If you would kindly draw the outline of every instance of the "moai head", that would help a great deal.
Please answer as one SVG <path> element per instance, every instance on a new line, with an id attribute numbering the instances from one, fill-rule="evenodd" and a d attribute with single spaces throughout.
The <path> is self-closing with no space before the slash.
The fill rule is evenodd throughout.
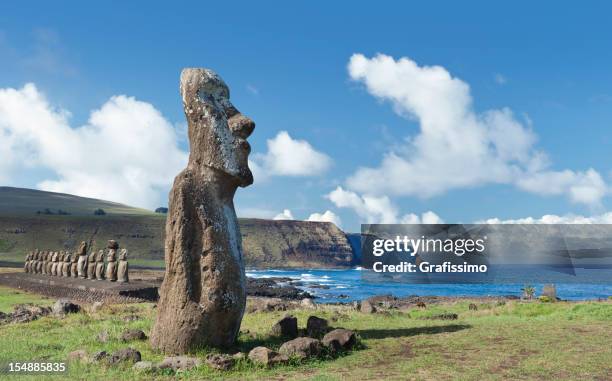
<path id="1" fill-rule="evenodd" d="M 86 255 L 87 249 L 87 243 L 84 241 L 82 241 L 79 246 L 78 250 L 77 251 L 77 255 L 81 256 L 82 255 Z"/>
<path id="2" fill-rule="evenodd" d="M 248 166 L 248 158 L 251 148 L 246 139 L 253 132 L 255 125 L 252 120 L 244 116 L 232 105 L 228 87 L 220 77 L 211 70 L 200 68 L 186 68 L 181 72 L 180 89 L 185 113 L 188 123 L 188 131 L 190 146 L 189 166 L 198 169 L 205 167 L 216 169 L 228 175 L 232 182 L 239 186 L 244 187 L 253 183 L 253 175 Z"/>
<path id="3" fill-rule="evenodd" d="M 128 254 L 127 248 L 126 250 L 125 248 L 121 250 L 120 253 L 119 259 L 122 260 L 127 260 Z"/>

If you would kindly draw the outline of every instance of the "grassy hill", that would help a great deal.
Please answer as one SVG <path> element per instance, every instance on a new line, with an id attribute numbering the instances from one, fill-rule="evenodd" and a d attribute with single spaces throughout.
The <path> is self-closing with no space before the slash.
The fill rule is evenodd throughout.
<path id="1" fill-rule="evenodd" d="M 25 253 L 36 248 L 43 250 L 74 250 L 81 241 L 88 241 L 92 250 L 105 249 L 107 240 L 113 239 L 129 250 L 132 265 L 163 267 L 165 215 L 112 202 L 63 194 L 16 188 L 0 187 L 0 262 L 22 263 Z M 274 221 L 254 219 L 240 219 L 246 265 L 250 267 L 328 267 L 351 266 L 353 258 L 353 253 L 345 234 L 332 223 L 296 221 Z M 105 211 L 106 215 L 94 215 L 93 211 L 100 208 Z M 48 208 L 53 214 L 38 213 Z M 58 209 L 69 214 L 57 214 Z"/>

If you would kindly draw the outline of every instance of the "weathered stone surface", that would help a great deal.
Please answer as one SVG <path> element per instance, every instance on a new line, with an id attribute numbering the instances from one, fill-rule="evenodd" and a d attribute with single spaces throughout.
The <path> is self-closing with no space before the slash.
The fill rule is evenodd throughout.
<path id="1" fill-rule="evenodd" d="M 225 354 L 209 354 L 206 359 L 206 364 L 211 367 L 218 370 L 228 370 L 233 367 L 236 361 L 232 356 Z"/>
<path id="2" fill-rule="evenodd" d="M 95 278 L 95 279 L 100 280 L 104 280 L 105 271 L 104 256 L 104 251 L 102 250 L 101 249 L 96 257 Z"/>
<path id="3" fill-rule="evenodd" d="M 240 233 L 233 203 L 233 197 L 237 188 L 249 185 L 254 181 L 248 163 L 250 147 L 246 140 L 255 127 L 253 121 L 241 115 L 229 100 L 229 90 L 221 78 L 212 71 L 205 69 L 184 69 L 181 75 L 181 94 L 188 123 L 190 154 L 187 167 L 176 177 L 170 194 L 169 211 L 166 222 L 166 238 L 165 251 L 166 273 L 160 292 L 157 318 L 151 334 L 152 347 L 166 352 L 183 353 L 200 346 L 230 347 L 236 340 L 246 303 L 245 277 Z"/>
<path id="4" fill-rule="evenodd" d="M 234 359 L 238 361 L 246 359 L 246 354 L 243 352 L 238 352 L 232 355 L 232 356 Z"/>
<path id="5" fill-rule="evenodd" d="M 70 265 L 71 259 L 71 255 L 68 253 L 66 253 L 64 257 L 64 260 L 62 264 L 62 272 L 61 276 L 64 277 L 70 277 L 70 275 L 71 275 L 69 271 L 71 267 Z"/>
<path id="6" fill-rule="evenodd" d="M 298 329 L 297 318 L 293 316 L 289 315 L 290 316 L 286 316 L 273 325 L 271 332 L 271 336 L 281 337 L 294 338 L 298 336 Z"/>
<path id="7" fill-rule="evenodd" d="M 105 276 L 106 280 L 113 282 L 117 280 L 117 270 L 116 251 L 118 247 L 117 242 L 113 240 L 109 240 L 107 247 L 109 250 L 107 256 L 107 260 Z"/>
<path id="8" fill-rule="evenodd" d="M 141 353 L 133 348 L 125 348 L 117 351 L 112 354 L 108 360 L 109 364 L 116 364 L 125 361 L 135 363 L 141 361 Z"/>
<path id="9" fill-rule="evenodd" d="M 324 336 L 321 342 L 324 346 L 328 348 L 333 352 L 341 350 L 349 350 L 353 348 L 357 342 L 356 336 L 354 332 L 350 330 L 342 329 L 335 329 Z"/>
<path id="10" fill-rule="evenodd" d="M 128 329 L 123 332 L 121 336 L 121 340 L 125 342 L 129 341 L 138 340 L 143 340 L 147 339 L 147 337 L 145 333 L 141 330 L 135 329 Z"/>
<path id="11" fill-rule="evenodd" d="M 132 369 L 138 372 L 141 372 L 154 371 L 156 368 L 151 361 L 138 361 L 140 362 L 136 362 L 133 366 Z"/>
<path id="12" fill-rule="evenodd" d="M 306 330 L 307 336 L 315 338 L 319 338 L 326 334 L 329 329 L 327 320 L 316 316 L 310 316 L 307 321 L 307 326 Z"/>
<path id="13" fill-rule="evenodd" d="M 371 302 L 367 300 L 363 300 L 361 303 L 360 307 L 360 311 L 363 313 L 372 313 L 376 312 L 376 308 L 374 306 Z"/>
<path id="14" fill-rule="evenodd" d="M 14 311 L 8 314 L 0 313 L 0 323 L 26 323 L 37 319 L 40 317 L 45 316 L 51 313 L 51 308 L 32 305 L 30 304 L 21 304 L 14 307 Z"/>
<path id="15" fill-rule="evenodd" d="M 128 258 L 128 252 L 125 248 L 121 250 L 117 269 L 117 281 L 122 283 L 126 283 L 129 282 L 128 265 L 127 256 Z"/>
<path id="16" fill-rule="evenodd" d="M 78 313 L 81 309 L 81 307 L 77 304 L 73 303 L 70 301 L 66 299 L 60 299 L 53 305 L 52 310 L 53 314 L 58 315 L 64 315 L 70 313 Z"/>
<path id="17" fill-rule="evenodd" d="M 162 369 L 172 369 L 176 371 L 179 370 L 187 370 L 195 368 L 201 365 L 202 361 L 198 358 L 185 356 L 174 356 L 172 357 L 167 357 L 158 364 L 157 363 L 157 368 Z"/>
<path id="18" fill-rule="evenodd" d="M 280 347 L 279 352 L 281 354 L 290 357 L 304 358 L 311 357 L 315 357 L 320 354 L 322 349 L 322 345 L 320 341 L 316 339 L 307 337 L 300 337 L 287 342 L 286 342 Z"/>
<path id="19" fill-rule="evenodd" d="M 83 361 L 87 360 L 87 353 L 85 350 L 81 349 L 80 350 L 76 350 L 69 353 L 67 357 L 68 362 L 69 361 Z"/>
<path id="20" fill-rule="evenodd" d="M 87 243 L 83 241 L 80 244 L 76 254 L 77 258 L 77 275 L 81 278 L 86 278 L 87 276 L 87 254 L 86 256 L 87 248 Z"/>
<path id="21" fill-rule="evenodd" d="M 248 357 L 252 362 L 268 366 L 273 366 L 273 365 L 286 363 L 288 361 L 288 357 L 272 350 L 266 347 L 260 346 L 253 349 L 249 352 Z"/>
<path id="22" fill-rule="evenodd" d="M 76 253 L 71 257 L 70 270 L 69 272 L 71 277 L 78 277 L 78 260 L 79 258 L 78 253 Z"/>
<path id="23" fill-rule="evenodd" d="M 101 351 L 94 353 L 91 358 L 91 361 L 95 362 L 99 362 L 108 358 L 109 356 L 109 354 L 105 351 Z"/>

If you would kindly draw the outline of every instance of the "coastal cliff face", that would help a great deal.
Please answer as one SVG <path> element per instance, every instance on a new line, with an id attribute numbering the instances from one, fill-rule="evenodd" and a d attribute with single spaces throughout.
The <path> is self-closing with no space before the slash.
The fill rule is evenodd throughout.
<path id="1" fill-rule="evenodd" d="M 243 248 L 245 255 L 245 263 L 247 267 L 342 267 L 351 266 L 353 262 L 353 252 L 345 233 L 332 223 L 324 222 L 292 221 L 280 221 L 256 219 L 240 219 L 240 227 L 243 239 Z"/>

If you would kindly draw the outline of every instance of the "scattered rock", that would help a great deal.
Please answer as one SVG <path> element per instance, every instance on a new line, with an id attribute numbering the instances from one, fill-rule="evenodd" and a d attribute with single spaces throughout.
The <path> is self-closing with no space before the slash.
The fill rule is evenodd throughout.
<path id="1" fill-rule="evenodd" d="M 272 336 L 294 338 L 298 336 L 298 331 L 297 318 L 293 316 L 289 315 L 283 318 L 276 323 L 272 328 L 271 333 Z"/>
<path id="2" fill-rule="evenodd" d="M 69 361 L 85 361 L 87 358 L 87 353 L 85 350 L 79 349 L 81 350 L 76 350 L 69 353 L 67 357 L 68 362 Z"/>
<path id="3" fill-rule="evenodd" d="M 470 303 L 469 306 L 469 310 L 477 311 L 478 309 L 477 305 L 473 303 Z"/>
<path id="4" fill-rule="evenodd" d="M 58 315 L 64 315 L 70 313 L 78 313 L 81 309 L 81 307 L 77 304 L 73 303 L 70 301 L 66 299 L 60 299 L 53 305 L 52 310 L 53 314 Z"/>
<path id="5" fill-rule="evenodd" d="M 8 314 L 4 313 L 0 313 L 0 323 L 25 323 L 36 320 L 40 317 L 48 315 L 51 311 L 51 308 L 47 307 L 43 307 L 30 304 L 21 304 L 14 307 L 14 311 Z"/>
<path id="6" fill-rule="evenodd" d="M 307 336 L 314 338 L 320 338 L 328 332 L 328 322 L 326 319 L 320 318 L 316 316 L 310 316 L 307 321 L 307 329 L 306 327 Z"/>
<path id="7" fill-rule="evenodd" d="M 121 340 L 125 342 L 136 340 L 146 340 L 147 338 L 146 334 L 141 330 L 135 329 L 128 329 L 123 332 L 121 336 Z"/>
<path id="8" fill-rule="evenodd" d="M 108 358 L 109 354 L 105 351 L 99 351 L 94 354 L 91 359 L 94 362 L 99 362 L 103 360 Z"/>
<path id="9" fill-rule="evenodd" d="M 127 361 L 135 363 L 141 361 L 141 353 L 133 348 L 126 348 L 117 351 L 112 354 L 109 359 L 109 364 L 116 364 L 125 361 Z"/>
<path id="10" fill-rule="evenodd" d="M 134 321 L 141 320 L 141 317 L 137 315 L 129 315 L 124 317 L 123 316 L 123 321 L 126 322 L 130 322 Z"/>
<path id="11" fill-rule="evenodd" d="M 195 368 L 201 365 L 201 360 L 197 358 L 193 357 L 183 356 L 175 356 L 171 357 L 166 357 L 156 366 L 161 369 L 172 369 L 176 371 L 187 370 Z"/>
<path id="12" fill-rule="evenodd" d="M 419 300 L 416 304 L 417 307 L 420 308 L 426 308 L 426 304 L 424 302 L 420 301 Z"/>
<path id="13" fill-rule="evenodd" d="M 110 336 L 108 331 L 106 330 L 102 330 L 97 336 L 97 340 L 102 343 L 107 343 L 109 340 Z"/>
<path id="14" fill-rule="evenodd" d="M 304 298 L 310 298 L 313 296 L 307 292 L 300 289 L 289 283 L 292 280 L 289 278 L 247 278 L 247 295 L 250 296 L 274 298 L 281 298 L 285 300 L 300 300 Z"/>
<path id="15" fill-rule="evenodd" d="M 267 298 L 259 297 L 257 298 L 249 298 L 246 310 L 247 313 L 263 312 L 272 311 L 284 311 L 288 309 L 288 303 L 279 298 Z"/>
<path id="16" fill-rule="evenodd" d="M 300 305 L 302 308 L 311 309 L 315 309 L 317 308 L 316 305 L 311 298 L 305 298 L 301 300 Z"/>
<path id="17" fill-rule="evenodd" d="M 206 364 L 211 367 L 218 370 L 222 370 L 226 371 L 233 367 L 236 361 L 232 356 L 225 354 L 209 354 L 206 359 Z"/>
<path id="18" fill-rule="evenodd" d="M 253 349 L 249 352 L 248 357 L 252 362 L 268 366 L 273 366 L 273 365 L 286 363 L 288 361 L 288 357 L 280 354 L 263 346 L 260 346 Z"/>
<path id="19" fill-rule="evenodd" d="M 377 312 L 376 311 L 376 309 L 374 306 L 371 302 L 367 300 L 363 300 L 361 303 L 360 307 L 360 311 L 363 313 L 368 313 L 368 314 Z"/>
<path id="20" fill-rule="evenodd" d="M 454 313 L 440 313 L 442 314 L 437 314 L 426 317 L 422 318 L 424 319 L 429 320 L 457 320 L 458 318 L 458 314 Z"/>
<path id="21" fill-rule="evenodd" d="M 322 344 L 333 352 L 336 352 L 340 350 L 349 350 L 353 348 L 357 342 L 356 336 L 354 332 L 350 330 L 342 329 L 335 329 L 324 336 L 322 340 Z"/>
<path id="22" fill-rule="evenodd" d="M 238 361 L 246 359 L 246 354 L 242 352 L 238 352 L 232 355 L 232 357 L 236 360 Z"/>
<path id="23" fill-rule="evenodd" d="M 136 362 L 133 366 L 132 369 L 138 372 L 145 372 L 152 371 L 156 369 L 152 362 L 150 361 L 138 361 L 140 362 Z"/>
<path id="24" fill-rule="evenodd" d="M 303 359 L 305 358 L 318 356 L 321 352 L 322 348 L 321 342 L 317 339 L 306 337 L 300 337 L 284 343 L 280 348 L 279 351 L 280 354 L 290 357 L 295 357 Z"/>

